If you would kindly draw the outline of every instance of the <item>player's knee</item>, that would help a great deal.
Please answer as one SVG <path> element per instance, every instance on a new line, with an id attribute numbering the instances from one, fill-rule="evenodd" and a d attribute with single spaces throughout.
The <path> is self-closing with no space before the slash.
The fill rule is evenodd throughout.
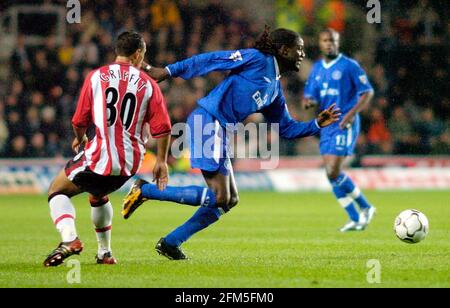
<path id="1" fill-rule="evenodd" d="M 58 188 L 56 184 L 55 185 L 55 181 L 54 181 L 50 184 L 47 194 L 48 194 L 48 198 L 49 200 L 56 195 L 60 193 Z"/>
<path id="2" fill-rule="evenodd" d="M 232 195 L 230 198 L 230 200 L 228 204 L 228 208 L 231 209 L 236 206 L 239 202 L 239 196 L 237 195 Z"/>
<path id="3" fill-rule="evenodd" d="M 223 192 L 217 192 L 216 195 L 216 203 L 217 207 L 228 207 L 228 205 L 230 201 L 231 197 L 229 193 Z"/>
<path id="4" fill-rule="evenodd" d="M 100 207 L 109 202 L 109 200 L 108 196 L 102 196 L 102 197 L 90 195 L 89 198 L 89 200 L 91 207 Z"/>
<path id="5" fill-rule="evenodd" d="M 327 168 L 327 176 L 330 181 L 332 181 L 338 178 L 338 177 L 340 173 L 340 172 L 339 168 Z"/>

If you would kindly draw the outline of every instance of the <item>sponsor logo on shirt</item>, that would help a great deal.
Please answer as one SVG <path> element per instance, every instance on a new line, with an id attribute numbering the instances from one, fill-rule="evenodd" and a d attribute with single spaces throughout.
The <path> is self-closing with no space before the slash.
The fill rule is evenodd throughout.
<path id="1" fill-rule="evenodd" d="M 339 96 L 339 91 L 338 89 L 328 88 L 328 83 L 323 83 L 322 85 L 324 89 L 320 91 L 320 96 L 323 97 L 327 95 L 334 96 Z"/>
<path id="2" fill-rule="evenodd" d="M 259 90 L 252 95 L 252 97 L 256 103 L 257 104 L 257 108 L 258 110 L 262 108 L 267 101 L 268 99 L 268 94 L 265 95 L 263 99 L 261 96 L 261 94 Z"/>

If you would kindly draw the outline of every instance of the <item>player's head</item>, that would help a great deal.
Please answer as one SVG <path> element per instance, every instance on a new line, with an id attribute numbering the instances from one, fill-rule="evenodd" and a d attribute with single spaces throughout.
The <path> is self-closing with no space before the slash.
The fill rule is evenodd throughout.
<path id="1" fill-rule="evenodd" d="M 128 31 L 120 34 L 117 39 L 115 50 L 117 56 L 121 57 L 125 57 L 129 59 L 133 65 L 139 68 L 141 67 L 146 51 L 146 45 L 142 35 L 136 32 L 128 32 Z"/>
<path id="2" fill-rule="evenodd" d="M 319 37 L 319 47 L 322 54 L 324 56 L 331 59 L 337 57 L 339 53 L 339 42 L 340 36 L 338 32 L 331 28 L 328 28 L 321 31 L 320 30 Z"/>
<path id="3" fill-rule="evenodd" d="M 297 32 L 291 30 L 280 28 L 270 32 L 270 28 L 266 25 L 265 31 L 255 43 L 255 48 L 264 53 L 272 54 L 276 57 L 281 69 L 282 68 L 286 71 L 299 71 L 302 62 L 305 56 L 303 40 Z"/>

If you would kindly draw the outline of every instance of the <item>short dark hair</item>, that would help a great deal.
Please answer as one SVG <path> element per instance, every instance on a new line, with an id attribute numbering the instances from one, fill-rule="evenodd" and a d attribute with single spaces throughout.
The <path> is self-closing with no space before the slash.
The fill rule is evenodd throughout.
<path id="1" fill-rule="evenodd" d="M 299 33 L 288 29 L 280 28 L 270 32 L 270 27 L 266 25 L 264 31 L 255 43 L 254 47 L 262 52 L 267 54 L 276 55 L 278 50 L 284 45 L 290 47 L 295 45 L 297 41 L 300 37 Z"/>
<path id="2" fill-rule="evenodd" d="M 139 49 L 143 49 L 145 44 L 142 35 L 136 32 L 129 32 L 127 31 L 120 34 L 117 39 L 115 50 L 117 55 L 120 56 L 126 56 L 126 57 L 130 56 L 134 53 Z"/>
<path id="3" fill-rule="evenodd" d="M 332 36 L 337 35 L 339 39 L 340 35 L 339 32 L 338 32 L 332 28 L 326 28 L 322 29 L 319 33 L 320 36 L 323 33 L 327 33 L 331 35 Z"/>

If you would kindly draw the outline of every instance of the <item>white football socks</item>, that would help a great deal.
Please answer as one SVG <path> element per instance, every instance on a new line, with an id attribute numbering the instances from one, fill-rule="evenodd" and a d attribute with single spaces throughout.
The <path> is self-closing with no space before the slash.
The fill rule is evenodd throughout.
<path id="1" fill-rule="evenodd" d="M 65 195 L 55 195 L 49 202 L 50 211 L 51 217 L 57 229 L 61 235 L 62 242 L 71 242 L 77 238 L 77 234 L 75 226 L 75 219 L 76 217 L 75 210 L 71 202 L 70 198 Z"/>
<path id="2" fill-rule="evenodd" d="M 98 244 L 98 257 L 102 260 L 104 253 L 111 251 L 111 231 L 113 215 L 113 210 L 112 205 L 108 200 L 108 202 L 98 207 L 91 207 L 91 215 L 93 223 L 95 228 Z"/>

